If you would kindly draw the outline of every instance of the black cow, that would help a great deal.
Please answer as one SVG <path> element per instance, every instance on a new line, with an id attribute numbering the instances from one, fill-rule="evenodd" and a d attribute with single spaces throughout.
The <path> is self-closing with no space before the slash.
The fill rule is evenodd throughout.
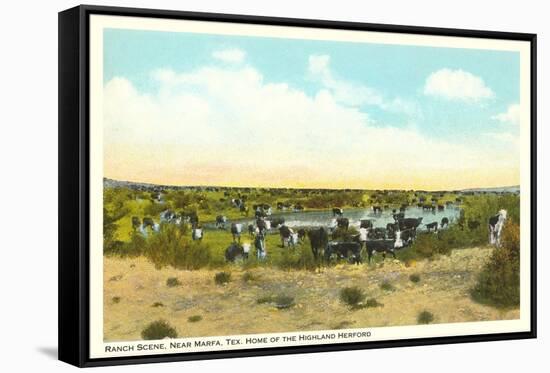
<path id="1" fill-rule="evenodd" d="M 260 218 L 256 219 L 256 225 L 260 233 L 260 234 L 264 235 L 267 231 L 267 225 L 265 220 Z"/>
<path id="2" fill-rule="evenodd" d="M 239 244 L 235 243 L 233 243 L 226 249 L 225 254 L 225 259 L 229 262 L 233 262 L 237 259 L 243 258 L 244 256 L 244 251 L 243 247 Z"/>
<path id="3" fill-rule="evenodd" d="M 341 208 L 334 208 L 332 210 L 333 214 L 333 218 L 335 216 L 343 216 L 343 209 Z"/>
<path id="4" fill-rule="evenodd" d="M 216 227 L 219 229 L 225 229 L 225 223 L 227 222 L 227 218 L 225 216 L 219 215 L 216 218 Z"/>
<path id="5" fill-rule="evenodd" d="M 436 222 L 438 221 L 426 224 L 426 227 L 429 233 L 432 229 L 436 231 L 437 231 L 438 227 L 438 222 Z"/>
<path id="6" fill-rule="evenodd" d="M 416 230 L 416 229 L 422 222 L 423 217 L 418 217 L 420 218 L 405 218 L 399 221 L 398 222 L 399 228 L 401 231 L 410 230 L 408 229 Z"/>
<path id="7" fill-rule="evenodd" d="M 404 219 L 405 215 L 405 213 L 403 212 L 399 212 L 401 213 L 397 213 L 393 214 L 393 218 L 395 222 L 400 221 L 398 220 Z"/>
<path id="8" fill-rule="evenodd" d="M 443 217 L 440 224 L 441 228 L 443 228 L 449 225 L 449 219 L 447 217 Z"/>
<path id="9" fill-rule="evenodd" d="M 328 233 L 326 229 L 322 227 L 307 231 L 307 235 L 309 239 L 313 255 L 316 260 L 317 260 L 323 257 L 323 253 L 328 243 Z"/>
<path id="10" fill-rule="evenodd" d="M 346 258 L 351 260 L 354 264 L 358 264 L 362 263 L 361 254 L 361 244 L 357 242 L 329 242 L 325 250 L 325 258 L 328 263 L 334 253 L 340 259 Z"/>
<path id="11" fill-rule="evenodd" d="M 282 225 L 279 229 L 280 236 L 281 240 L 281 247 L 285 248 L 285 242 L 289 243 L 288 242 L 292 233 L 292 230 L 288 227 L 286 225 Z"/>
<path id="12" fill-rule="evenodd" d="M 306 230 L 302 228 L 297 231 L 298 235 L 298 237 L 302 243 L 305 238 L 306 234 Z"/>
<path id="13" fill-rule="evenodd" d="M 337 219 L 337 226 L 340 228 L 344 228 L 346 231 L 349 227 L 349 219 L 347 218 L 342 217 Z"/>
<path id="14" fill-rule="evenodd" d="M 273 218 L 269 221 L 271 221 L 271 228 L 276 228 L 283 225 L 285 223 L 285 219 L 282 217 L 276 217 L 278 218 Z"/>
<path id="15" fill-rule="evenodd" d="M 403 246 L 406 246 L 410 244 L 414 240 L 416 233 L 416 231 L 414 230 L 408 229 L 410 230 L 400 231 L 400 236 L 403 243 Z"/>
<path id="16" fill-rule="evenodd" d="M 386 226 L 387 237 L 390 239 L 395 239 L 396 237 L 396 233 L 399 229 L 399 227 L 398 223 L 388 223 Z"/>
<path id="17" fill-rule="evenodd" d="M 258 218 L 263 218 L 267 217 L 267 213 L 261 209 L 256 209 L 255 212 L 255 217 Z"/>
<path id="18" fill-rule="evenodd" d="M 155 223 L 154 222 L 152 218 L 148 217 L 144 217 L 143 220 L 143 227 L 146 228 L 149 226 L 149 227 L 153 228 Z"/>
<path id="19" fill-rule="evenodd" d="M 360 222 L 360 228 L 370 229 L 373 228 L 373 221 L 369 219 L 361 219 Z"/>
<path id="20" fill-rule="evenodd" d="M 132 219 L 132 227 L 134 231 L 141 225 L 141 221 L 140 221 L 139 217 L 133 216 Z"/>
<path id="21" fill-rule="evenodd" d="M 390 253 L 396 259 L 395 248 L 395 240 L 382 239 L 382 240 L 366 240 L 366 246 L 369 264 L 374 253 L 379 252 L 383 253 L 383 259 L 387 258 L 386 257 L 386 253 Z"/>
<path id="22" fill-rule="evenodd" d="M 197 213 L 194 211 L 189 212 L 183 213 L 183 219 L 188 220 L 192 227 L 196 227 L 197 226 L 199 222 L 199 218 Z"/>
<path id="23" fill-rule="evenodd" d="M 369 232 L 367 236 L 368 238 L 377 239 L 385 239 L 386 237 L 387 232 L 386 228 L 380 227 L 375 227 L 374 229 Z"/>

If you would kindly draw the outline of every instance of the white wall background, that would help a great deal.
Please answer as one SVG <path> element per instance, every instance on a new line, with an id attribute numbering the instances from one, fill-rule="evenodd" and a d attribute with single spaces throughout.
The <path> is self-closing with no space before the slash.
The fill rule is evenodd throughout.
<path id="1" fill-rule="evenodd" d="M 78 4 L 74 1 L 4 1 L 0 15 L 0 38 L 2 50 L 0 61 L 0 197 L 0 231 L 3 236 L 0 245 L 0 365 L 5 372 L 28 371 L 68 371 L 71 367 L 56 360 L 57 338 L 57 12 Z M 428 372 L 464 372 L 473 371 L 516 372 L 531 369 L 542 371 L 548 368 L 548 298 L 546 294 L 550 271 L 542 272 L 549 256 L 546 252 L 548 241 L 543 235 L 548 220 L 541 212 L 548 207 L 548 179 L 543 170 L 549 154 L 542 149 L 549 136 L 546 126 L 550 59 L 547 39 L 550 35 L 550 25 L 545 1 L 527 0 L 520 1 L 440 0 L 319 1 L 197 0 L 177 1 L 161 0 L 95 1 L 94 4 L 321 19 L 525 32 L 538 33 L 538 59 L 539 185 L 539 340 L 514 341 L 301 355 L 134 366 L 111 368 L 117 371 L 187 371 L 216 372 L 237 370 L 243 372 L 325 371 Z"/>

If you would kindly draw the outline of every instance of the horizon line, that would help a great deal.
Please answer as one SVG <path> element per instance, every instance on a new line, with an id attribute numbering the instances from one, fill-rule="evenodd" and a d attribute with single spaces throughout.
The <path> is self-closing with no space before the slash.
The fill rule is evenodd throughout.
<path id="1" fill-rule="evenodd" d="M 180 188 L 215 188 L 238 189 L 246 188 L 249 189 L 285 189 L 308 190 L 332 190 L 336 191 L 343 190 L 352 190 L 356 191 L 360 190 L 367 191 L 374 191 L 378 190 L 391 191 L 415 191 L 438 192 L 445 191 L 449 192 L 456 191 L 465 191 L 481 189 L 497 189 L 516 188 L 520 189 L 520 184 L 515 185 L 495 186 L 481 186 L 458 189 L 404 189 L 392 188 L 388 189 L 382 188 L 337 188 L 315 187 L 292 187 L 270 186 L 234 186 L 212 185 L 193 185 L 171 184 L 160 184 L 148 182 L 128 180 L 123 180 L 110 178 L 103 176 L 103 182 L 108 180 L 116 182 L 125 183 L 141 184 L 153 186 Z"/>

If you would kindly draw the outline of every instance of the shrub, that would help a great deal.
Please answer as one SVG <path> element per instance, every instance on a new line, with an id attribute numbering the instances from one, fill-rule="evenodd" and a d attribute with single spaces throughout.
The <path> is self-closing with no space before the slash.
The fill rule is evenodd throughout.
<path id="1" fill-rule="evenodd" d="M 419 274 L 411 274 L 409 277 L 410 281 L 414 283 L 416 283 L 420 282 L 421 279 Z"/>
<path id="2" fill-rule="evenodd" d="M 280 256 L 275 260 L 275 264 L 280 268 L 284 270 L 297 269 L 311 270 L 315 270 L 317 267 L 313 254 L 309 245 L 301 244 L 294 250 L 288 250 L 286 249 L 282 251 Z"/>
<path id="3" fill-rule="evenodd" d="M 167 279 L 166 284 L 169 287 L 173 287 L 180 286 L 182 284 L 179 280 L 179 279 L 175 277 L 171 277 Z"/>
<path id="4" fill-rule="evenodd" d="M 371 298 L 366 301 L 365 306 L 368 308 L 380 307 L 384 305 L 383 304 L 378 302 L 375 298 Z"/>
<path id="5" fill-rule="evenodd" d="M 165 305 L 161 302 L 157 302 L 153 303 L 152 307 L 158 308 L 159 307 L 164 307 Z"/>
<path id="6" fill-rule="evenodd" d="M 198 241 L 191 241 L 178 226 L 171 224 L 162 224 L 159 232 L 150 236 L 148 245 L 146 247 L 145 254 L 153 263 L 157 269 L 171 264 L 174 268 L 192 270 L 201 268 L 209 264 L 211 256 L 210 248 Z"/>
<path id="7" fill-rule="evenodd" d="M 221 285 L 225 284 L 229 282 L 231 278 L 231 274 L 227 272 L 219 272 L 218 274 L 217 272 L 214 278 L 216 284 Z"/>
<path id="8" fill-rule="evenodd" d="M 357 308 L 361 303 L 365 297 L 363 290 L 357 287 L 345 287 L 340 292 L 340 300 L 344 303 L 352 308 Z"/>
<path id="9" fill-rule="evenodd" d="M 145 340 L 155 340 L 167 338 L 177 338 L 177 333 L 176 329 L 171 326 L 167 321 L 163 320 L 158 320 L 149 324 L 141 333 L 142 338 Z"/>
<path id="10" fill-rule="evenodd" d="M 428 324 L 434 321 L 434 316 L 431 312 L 424 310 L 425 311 L 420 312 L 417 317 L 417 323 L 420 324 Z"/>
<path id="11" fill-rule="evenodd" d="M 202 316 L 200 315 L 194 315 L 189 317 L 188 318 L 188 322 L 195 323 L 193 322 L 198 322 L 202 320 Z"/>
<path id="12" fill-rule="evenodd" d="M 115 304 L 116 304 L 120 303 L 121 299 L 121 297 L 117 296 L 116 296 L 112 298 L 112 302 Z"/>
<path id="13" fill-rule="evenodd" d="M 121 246 L 123 246 L 123 242 L 116 240 L 116 234 L 118 227 L 117 222 L 121 219 L 128 213 L 128 209 L 124 207 L 123 202 L 118 202 L 116 208 L 111 211 L 104 207 L 103 210 L 103 249 L 105 254 L 110 254 L 115 253 L 120 250 Z M 106 198 L 105 194 L 103 198 Z"/>
<path id="14" fill-rule="evenodd" d="M 390 282 L 386 280 L 380 284 L 380 288 L 385 291 L 394 291 L 395 289 L 395 288 Z"/>
<path id="15" fill-rule="evenodd" d="M 284 309 L 292 307 L 294 304 L 294 297 L 283 294 L 278 294 L 273 300 L 273 302 L 276 308 L 280 309 Z"/>
<path id="16" fill-rule="evenodd" d="M 502 234 L 501 247 L 495 248 L 491 257 L 478 276 L 477 283 L 471 291 L 472 298 L 477 302 L 503 308 L 518 306 L 520 301 L 520 230 L 519 225 L 513 223 L 505 224 Z"/>
<path id="17" fill-rule="evenodd" d="M 130 241 L 123 246 L 122 251 L 118 254 L 121 256 L 135 257 L 143 254 L 144 253 L 147 242 L 146 238 L 140 233 L 136 231 L 133 231 L 130 236 Z"/>
<path id="18" fill-rule="evenodd" d="M 256 302 L 259 304 L 271 303 L 273 301 L 273 297 L 270 295 L 268 296 L 263 296 L 259 298 L 258 298 Z"/>
<path id="19" fill-rule="evenodd" d="M 242 277 L 243 282 L 247 282 L 256 281 L 257 279 L 257 277 L 253 274 L 249 272 L 245 272 Z"/>
<path id="20" fill-rule="evenodd" d="M 276 296 L 271 295 L 259 297 L 256 302 L 259 304 L 264 304 L 268 303 L 273 304 L 276 308 L 281 309 L 286 309 L 294 306 L 294 297 L 284 294 L 280 294 Z"/>

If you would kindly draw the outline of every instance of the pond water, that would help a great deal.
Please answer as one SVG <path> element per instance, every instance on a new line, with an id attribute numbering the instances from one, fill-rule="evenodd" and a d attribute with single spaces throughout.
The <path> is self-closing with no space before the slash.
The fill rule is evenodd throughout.
<path id="1" fill-rule="evenodd" d="M 285 225 L 292 228 L 307 228 L 323 226 L 329 226 L 334 218 L 331 210 L 322 210 L 324 211 L 284 212 L 277 212 L 266 218 L 270 220 L 281 217 L 285 219 Z M 393 214 L 392 209 L 386 209 L 380 213 L 375 214 L 371 208 L 365 209 L 348 209 L 344 210 L 343 217 L 348 218 L 351 226 L 359 228 L 361 219 L 372 219 L 374 227 L 385 227 L 389 223 L 394 223 Z M 414 218 L 423 217 L 422 225 L 417 229 L 421 230 L 425 229 L 425 225 L 434 222 L 440 224 L 442 217 L 447 217 L 451 223 L 459 217 L 460 209 L 456 206 L 445 206 L 445 209 L 441 211 L 430 211 L 417 207 L 410 207 L 405 210 L 405 218 Z M 256 221 L 254 217 L 247 217 L 249 218 L 235 219 L 227 222 L 225 227 L 229 227 L 231 222 L 238 222 L 245 225 L 252 224 Z M 206 229 L 215 229 L 215 223 L 204 223 Z"/>

